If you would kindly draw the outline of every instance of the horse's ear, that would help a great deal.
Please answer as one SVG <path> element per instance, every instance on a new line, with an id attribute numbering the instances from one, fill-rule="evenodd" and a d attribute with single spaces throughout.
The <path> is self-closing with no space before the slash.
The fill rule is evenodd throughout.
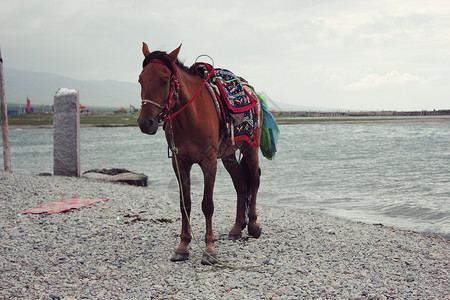
<path id="1" fill-rule="evenodd" d="M 146 43 L 144 41 L 143 43 L 142 50 L 143 54 L 145 57 L 150 54 L 150 52 L 148 47 Z"/>
<path id="2" fill-rule="evenodd" d="M 174 50 L 169 54 L 168 53 L 168 58 L 170 59 L 172 63 L 175 63 L 178 57 L 179 51 L 180 53 L 181 45 L 183 44 L 180 44 L 180 46 Z"/>

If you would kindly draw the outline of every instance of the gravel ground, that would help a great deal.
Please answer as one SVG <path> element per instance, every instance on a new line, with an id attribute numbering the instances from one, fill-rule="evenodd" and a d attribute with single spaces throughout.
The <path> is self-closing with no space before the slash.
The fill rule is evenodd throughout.
<path id="1" fill-rule="evenodd" d="M 248 238 L 246 232 L 241 240 L 231 242 L 225 238 L 234 221 L 235 207 L 234 193 L 229 199 L 215 199 L 214 229 L 217 241 L 216 248 L 221 259 L 228 262 L 229 266 L 213 267 L 200 265 L 202 251 L 192 242 L 190 261 L 175 263 L 168 261 L 179 240 L 180 218 L 177 193 L 163 192 L 147 188 L 61 177 L 38 177 L 0 171 L 0 299 L 282 299 L 450 299 L 449 270 L 449 240 L 377 225 L 359 223 L 305 211 L 258 206 L 263 233 L 259 239 Z M 19 214 L 19 212 L 68 197 L 107 198 L 111 200 L 79 209 L 57 214 Z M 203 248 L 204 224 L 199 195 L 194 195 L 192 225 L 194 234 Z"/>

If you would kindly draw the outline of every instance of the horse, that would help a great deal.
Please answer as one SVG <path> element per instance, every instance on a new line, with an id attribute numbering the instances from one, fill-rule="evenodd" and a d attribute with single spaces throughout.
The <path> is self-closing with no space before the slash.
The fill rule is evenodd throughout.
<path id="1" fill-rule="evenodd" d="M 202 209 L 206 223 L 205 243 L 207 247 L 203 251 L 202 264 L 211 265 L 217 262 L 217 255 L 214 245 L 214 238 L 212 224 L 212 218 L 214 210 L 213 191 L 217 168 L 217 161 L 219 157 L 230 175 L 237 194 L 237 205 L 235 222 L 228 234 L 228 238 L 234 240 L 241 238 L 243 230 L 247 227 L 250 237 L 258 238 L 263 230 L 257 220 L 256 199 L 260 181 L 261 171 L 259 167 L 258 148 L 245 141 L 232 142 L 228 140 L 217 112 L 211 94 L 205 86 L 206 79 L 200 76 L 195 69 L 187 67 L 177 59 L 182 45 L 169 53 L 158 51 L 150 52 L 145 41 L 142 46 L 142 52 L 144 56 L 143 68 L 138 80 L 141 86 L 141 108 L 137 122 L 142 133 L 153 135 L 157 132 L 160 121 L 164 120 L 165 136 L 169 147 L 172 151 L 172 166 L 178 181 L 180 194 L 180 208 L 182 216 L 182 224 L 179 244 L 169 260 L 174 261 L 188 260 L 189 256 L 188 246 L 191 241 L 190 222 L 191 203 L 190 188 L 190 171 L 193 164 L 198 164 L 202 170 L 204 182 L 204 189 L 202 203 Z M 239 149 L 243 157 L 238 161 L 235 153 Z M 256 134 L 259 141 L 262 128 L 258 128 Z"/>

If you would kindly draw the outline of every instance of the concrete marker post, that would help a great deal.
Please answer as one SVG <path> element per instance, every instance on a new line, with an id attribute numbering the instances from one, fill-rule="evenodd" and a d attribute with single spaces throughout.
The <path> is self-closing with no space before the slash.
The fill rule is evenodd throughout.
<path id="1" fill-rule="evenodd" d="M 80 177 L 80 123 L 79 100 L 79 95 L 78 91 L 71 89 L 61 88 L 55 93 L 54 100 L 54 115 L 53 119 L 54 131 L 54 167 L 53 169 L 54 175 L 65 176 Z"/>

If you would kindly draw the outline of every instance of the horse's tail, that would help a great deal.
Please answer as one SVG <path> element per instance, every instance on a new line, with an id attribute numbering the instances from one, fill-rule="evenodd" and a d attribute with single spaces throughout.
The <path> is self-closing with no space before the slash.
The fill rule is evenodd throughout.
<path id="1" fill-rule="evenodd" d="M 243 170 L 246 175 L 245 177 L 246 179 L 246 192 L 245 211 L 245 220 L 247 226 L 249 217 L 248 216 L 250 209 L 250 205 L 252 197 L 251 180 L 249 175 L 248 177 L 250 170 L 247 164 L 244 156 L 241 160 L 240 164 Z"/>
<path id="2" fill-rule="evenodd" d="M 249 217 L 250 207 L 252 196 L 252 192 L 250 186 L 248 178 L 247 181 L 247 192 L 245 204 L 245 221 L 247 226 L 249 222 Z"/>

